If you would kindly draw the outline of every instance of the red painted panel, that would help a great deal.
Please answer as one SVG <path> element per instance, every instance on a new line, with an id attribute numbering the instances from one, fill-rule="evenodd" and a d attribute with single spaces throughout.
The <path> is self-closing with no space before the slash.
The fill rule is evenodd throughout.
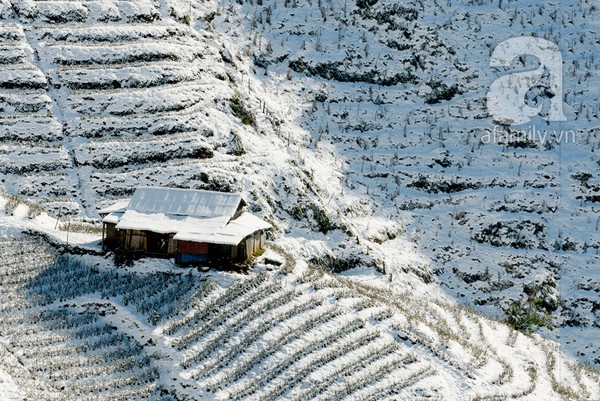
<path id="1" fill-rule="evenodd" d="M 178 253 L 195 254 L 208 254 L 209 252 L 208 247 L 208 243 L 202 243 L 187 241 L 177 241 Z"/>

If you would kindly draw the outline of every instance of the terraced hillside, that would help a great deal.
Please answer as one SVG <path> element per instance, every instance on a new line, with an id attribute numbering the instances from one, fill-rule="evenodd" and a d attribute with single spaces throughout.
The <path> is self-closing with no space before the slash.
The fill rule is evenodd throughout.
<path id="1" fill-rule="evenodd" d="M 0 141 L 8 147 L 6 159 L 28 164 L 27 168 L 7 170 L 2 176 L 7 192 L 41 205 L 48 213 L 64 222 L 72 217 L 97 219 L 97 207 L 128 196 L 139 186 L 153 185 L 243 192 L 252 209 L 274 225 L 274 236 L 294 229 L 298 224 L 289 221 L 290 213 L 302 219 L 302 229 L 308 233 L 337 231 L 335 243 L 345 245 L 348 253 L 364 254 L 360 247 L 346 240 L 355 236 L 343 221 L 340 211 L 326 207 L 327 200 L 341 185 L 338 173 L 304 146 L 308 134 L 300 129 L 289 114 L 294 100 L 271 92 L 249 69 L 251 60 L 208 26 L 200 5 L 190 6 L 194 22 L 189 19 L 190 11 L 174 2 L 37 2 L 6 2 L 5 23 L 20 29 L 23 46 L 27 48 L 27 61 L 41 72 L 40 90 L 47 102 L 46 112 L 55 124 L 56 131 L 41 138 L 41 130 L 10 129 L 3 125 Z M 18 116 L 20 124 L 32 117 L 29 113 Z M 24 150 L 19 153 L 13 148 L 22 142 Z"/>
<path id="2" fill-rule="evenodd" d="M 490 1 L 402 2 L 378 0 L 349 2 L 321 1 L 294 1 L 258 6 L 249 1 L 218 9 L 212 25 L 226 37 L 249 37 L 237 47 L 253 56 L 256 73 L 274 91 L 295 94 L 304 108 L 295 115 L 309 135 L 308 146 L 340 171 L 343 189 L 334 189 L 327 206 L 341 211 L 346 222 L 367 246 L 369 255 L 389 272 L 412 271 L 439 284 L 449 296 L 494 316 L 512 316 L 520 320 L 529 313 L 537 316 L 541 327 L 534 328 L 557 341 L 574 356 L 596 365 L 600 364 L 598 268 L 600 243 L 597 212 L 599 124 L 595 46 L 598 22 L 596 6 L 591 2 Z M 558 44 L 563 58 L 563 104 L 568 121 L 548 123 L 541 114 L 522 126 L 504 127 L 494 122 L 486 107 L 487 91 L 494 80 L 508 72 L 527 71 L 538 67 L 533 57 L 518 58 L 509 69 L 490 68 L 490 54 L 501 41 L 514 37 L 534 35 Z M 528 105 L 542 105 L 542 115 L 550 100 L 531 91 Z M 413 248 L 422 256 L 410 254 Z"/>
<path id="3" fill-rule="evenodd" d="M 153 287 L 137 275 L 79 266 L 87 277 L 64 276 L 82 285 L 63 296 L 64 288 L 30 283 L 26 297 L 18 288 L 3 290 L 3 296 L 25 302 L 6 306 L 24 328 L 48 322 L 39 345 L 64 328 L 89 325 L 104 339 L 127 330 L 132 352 L 110 367 L 100 361 L 91 369 L 65 371 L 82 379 L 69 384 L 58 368 L 40 366 L 40 375 L 31 373 L 34 356 L 23 357 L 28 370 L 13 369 L 24 388 L 78 397 L 111 396 L 90 384 L 88 375 L 107 374 L 118 391 L 164 397 L 205 396 L 258 398 L 283 391 L 284 397 L 342 397 L 343 386 L 357 399 L 405 377 L 403 396 L 474 398 L 498 392 L 528 398 L 597 397 L 596 387 L 578 367 L 568 366 L 549 344 L 523 336 L 450 305 L 451 298 L 554 339 L 568 355 L 596 366 L 600 363 L 598 289 L 598 116 L 597 109 L 596 6 L 590 2 L 573 3 L 496 1 L 398 2 L 388 1 L 193 1 L 3 1 L 0 8 L 1 72 L 0 175 L 8 192 L 41 204 L 52 216 L 96 217 L 95 209 L 111 200 L 127 197 L 137 185 L 154 185 L 242 191 L 255 212 L 274 224 L 273 239 L 300 260 L 309 260 L 335 272 L 349 270 L 361 280 L 390 281 L 390 292 L 374 300 L 368 288 L 352 288 L 339 277 L 283 279 L 268 277 L 279 300 L 256 294 L 255 300 L 279 309 L 324 288 L 321 305 L 308 304 L 306 313 L 335 303 L 335 287 L 395 313 L 381 323 L 351 301 L 337 306 L 329 326 L 336 334 L 344 321 L 359 320 L 348 336 L 364 335 L 365 344 L 399 344 L 388 360 L 377 360 L 381 375 L 365 367 L 355 379 L 319 383 L 317 377 L 353 375 L 333 369 L 315 354 L 316 371 L 308 371 L 308 362 L 294 353 L 301 340 L 308 352 L 329 349 L 315 338 L 297 338 L 265 350 L 265 367 L 258 350 L 281 337 L 242 338 L 244 333 L 258 333 L 259 320 L 243 325 L 250 315 L 214 316 L 174 306 L 202 285 L 181 286 L 181 275 L 149 277 L 189 292 L 159 296 L 151 307 L 123 304 L 128 282 Z M 500 40 L 531 33 L 558 43 L 563 53 L 566 123 L 547 125 L 540 115 L 528 129 L 556 130 L 542 140 L 517 136 L 486 140 L 496 127 L 484 104 L 487 88 L 502 72 L 489 68 L 489 54 Z M 212 327 L 210 333 L 174 323 L 188 313 Z M 9 326 L 6 332 L 18 357 L 29 347 Z M 227 348 L 218 348 L 211 334 L 229 331 L 235 335 Z M 312 380 L 298 385 L 287 367 L 297 364 Z M 68 297 L 79 317 L 51 312 Z M 197 302 L 202 307 L 228 290 L 216 288 Z M 421 314 L 409 323 L 408 312 L 391 300 L 398 299 Z M 39 266 L 33 276 L 56 275 L 58 269 Z M 96 312 L 83 305 L 99 303 L 97 293 L 110 299 Z M 531 69 L 536 63 L 528 58 L 515 61 L 515 68 Z M 466 359 L 448 360 L 458 347 L 466 349 Z M 333 358 L 346 337 L 331 339 Z M 416 361 L 404 360 L 403 344 L 413 350 Z M 477 351 L 475 339 L 489 342 L 489 352 Z M 448 323 L 437 327 L 427 316 L 440 316 Z M 88 346 L 93 361 L 103 341 Z M 117 289 L 103 293 L 103 284 L 114 281 Z M 527 347 L 535 351 L 530 365 L 523 353 Z M 531 94 L 529 101 L 547 103 L 549 99 Z M 503 352 L 518 360 L 513 366 L 502 358 Z M 573 129 L 573 141 L 557 134 Z M 247 340 L 248 351 L 233 346 Z"/>
<path id="4" fill-rule="evenodd" d="M 2 122 L 1 126 L 2 150 L 1 168 L 6 184 L 17 186 L 16 191 L 23 195 L 37 195 L 55 200 L 67 197 L 76 198 L 80 192 L 71 174 L 74 167 L 68 151 L 63 142 L 64 138 L 60 121 L 54 114 L 55 108 L 48 93 L 46 77 L 36 64 L 34 51 L 28 42 L 22 25 L 17 23 L 6 17 L 11 15 L 5 7 L 0 30 L 2 45 L 0 62 L 3 66 L 0 85 L 2 106 L 0 106 Z M 31 185 L 21 178 L 25 176 L 31 177 Z M 44 180 L 44 186 L 35 185 L 36 180 Z M 31 190 L 35 187 L 40 187 L 35 191 Z"/>
<path id="5" fill-rule="evenodd" d="M 102 258 L 57 257 L 41 243 L 24 239 L 0 242 L 5 262 L 0 274 L 2 365 L 20 386 L 25 397 L 41 400 L 130 400 L 149 399 L 326 400 L 429 399 L 438 400 L 496 399 L 500 396 L 523 400 L 554 399 L 596 399 L 600 394 L 598 374 L 580 367 L 557 352 L 556 346 L 537 337 L 529 337 L 454 305 L 439 302 L 423 303 L 406 294 L 391 295 L 387 289 L 374 287 L 300 264 L 292 274 L 262 272 L 247 276 L 224 273 L 185 273 L 167 269 L 155 270 L 148 265 L 136 272 L 113 268 Z"/>
<path id="6" fill-rule="evenodd" d="M 243 185 L 230 179 L 242 165 L 227 163 L 246 153 L 242 133 L 255 132 L 256 118 L 252 113 L 252 125 L 246 128 L 239 120 L 246 110 L 244 88 L 238 88 L 240 73 L 225 65 L 223 58 L 232 57 L 216 43 L 211 32 L 200 33 L 173 19 L 170 5 L 147 1 L 117 2 L 24 1 L 5 4 L 3 36 L 5 48 L 2 63 L 8 65 L 2 79 L 3 103 L 2 111 L 10 123 L 2 124 L 3 170 L 5 185 L 9 192 L 42 202 L 45 208 L 56 215 L 81 214 L 93 216 L 99 200 L 123 197 L 132 193 L 132 183 L 195 187 L 226 190 L 240 189 Z"/>

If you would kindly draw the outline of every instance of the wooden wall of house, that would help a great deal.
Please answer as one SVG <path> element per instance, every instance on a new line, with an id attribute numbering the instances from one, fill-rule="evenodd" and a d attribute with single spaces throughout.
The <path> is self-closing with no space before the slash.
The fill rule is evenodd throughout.
<path id="1" fill-rule="evenodd" d="M 143 251 L 154 256 L 174 256 L 176 252 L 176 242 L 173 238 L 175 234 L 160 234 L 152 232 L 139 230 L 116 230 L 114 223 L 112 229 L 115 246 L 128 251 Z M 108 228 L 107 230 L 107 240 L 109 240 Z"/>
<path id="2" fill-rule="evenodd" d="M 103 237 L 102 241 L 103 249 L 114 249 L 118 247 L 119 243 L 117 235 L 116 224 L 114 223 L 103 223 Z"/>
<path id="3" fill-rule="evenodd" d="M 124 236 L 124 241 L 122 242 L 124 250 L 140 250 L 147 251 L 147 240 L 145 231 L 137 230 L 123 230 Z"/>
<path id="4" fill-rule="evenodd" d="M 235 246 L 224 244 L 209 244 L 209 253 L 211 258 L 219 259 L 220 258 L 231 258 L 237 255 L 237 247 Z M 232 248 L 236 248 L 235 250 Z"/>
<path id="5" fill-rule="evenodd" d="M 144 250 L 151 255 L 166 257 L 164 256 L 173 256 L 176 251 L 175 241 L 173 238 L 175 234 L 165 234 L 148 231 L 145 231 L 146 241 L 146 246 Z"/>
<path id="6" fill-rule="evenodd" d="M 257 251 L 265 247 L 266 241 L 266 237 L 264 231 L 261 230 L 256 232 L 245 239 L 242 243 L 242 245 L 245 249 L 245 257 L 249 257 Z"/>
<path id="7" fill-rule="evenodd" d="M 254 244 L 253 237 L 248 237 L 250 238 L 246 238 L 245 243 L 245 248 L 244 252 L 245 254 L 245 258 L 249 258 L 252 255 L 253 251 L 252 252 Z"/>
<path id="8" fill-rule="evenodd" d="M 104 223 L 105 229 L 105 238 L 109 240 L 114 240 L 116 237 L 116 224 L 114 223 Z"/>
<path id="9" fill-rule="evenodd" d="M 256 232 L 245 239 L 237 246 L 202 243 L 187 241 L 177 241 L 173 239 L 174 234 L 161 234 L 138 230 L 116 230 L 114 224 L 106 223 L 106 239 L 113 238 L 119 243 L 121 248 L 128 251 L 142 251 L 151 256 L 175 256 L 177 264 L 188 264 L 204 262 L 210 259 L 230 259 L 236 261 L 242 261 L 248 258 L 257 251 L 265 247 L 266 241 L 265 232 L 261 230 Z"/>

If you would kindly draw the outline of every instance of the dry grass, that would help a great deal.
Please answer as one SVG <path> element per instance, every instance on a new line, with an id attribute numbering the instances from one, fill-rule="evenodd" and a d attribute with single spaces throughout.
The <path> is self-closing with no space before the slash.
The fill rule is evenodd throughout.
<path id="1" fill-rule="evenodd" d="M 26 205 L 28 208 L 28 218 L 34 218 L 40 215 L 45 210 L 37 204 L 23 199 L 15 195 L 5 193 L 1 195 L 6 199 L 5 212 L 12 215 L 16 208 L 20 205 Z"/>
<path id="2" fill-rule="evenodd" d="M 293 273 L 296 266 L 296 262 L 293 256 L 287 252 L 281 247 L 273 243 L 269 243 L 268 248 L 277 253 L 283 256 L 285 260 L 281 268 L 281 272 L 285 274 L 289 274 Z"/>
<path id="3" fill-rule="evenodd" d="M 59 224 L 59 230 L 80 233 L 94 234 L 98 234 L 102 233 L 102 227 L 94 225 L 90 223 L 80 222 L 65 222 Z"/>

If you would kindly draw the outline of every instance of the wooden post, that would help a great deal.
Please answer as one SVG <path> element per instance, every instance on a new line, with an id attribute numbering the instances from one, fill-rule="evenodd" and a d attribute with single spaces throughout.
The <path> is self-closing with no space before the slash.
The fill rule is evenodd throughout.
<path id="1" fill-rule="evenodd" d="M 67 230 L 66 243 L 68 249 L 69 244 L 69 240 L 70 224 L 70 216 L 67 224 Z"/>
<path id="2" fill-rule="evenodd" d="M 106 223 L 102 222 L 102 237 L 101 246 L 101 250 L 104 251 L 104 247 L 105 231 L 105 224 Z"/>

